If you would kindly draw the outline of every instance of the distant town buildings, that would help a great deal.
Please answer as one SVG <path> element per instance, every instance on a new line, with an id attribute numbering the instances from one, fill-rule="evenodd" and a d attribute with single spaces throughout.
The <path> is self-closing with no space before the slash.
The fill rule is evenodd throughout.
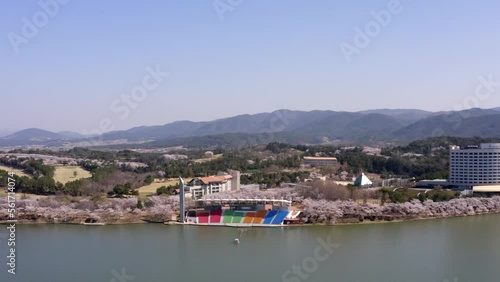
<path id="1" fill-rule="evenodd" d="M 191 196 L 194 200 L 202 198 L 205 195 L 222 192 L 229 191 L 235 191 L 240 190 L 240 172 L 236 170 L 228 170 L 228 172 L 221 172 L 217 175 L 204 177 L 199 177 L 193 179 L 185 185 L 185 192 L 187 197 Z"/>
<path id="2" fill-rule="evenodd" d="M 432 180 L 422 180 L 416 183 L 415 187 L 418 188 L 424 188 L 433 189 L 438 186 L 445 187 L 446 187 L 450 184 L 449 183 L 447 179 L 434 179 Z"/>
<path id="3" fill-rule="evenodd" d="M 187 155 L 175 154 L 164 154 L 163 157 L 167 160 L 181 160 L 188 159 L 188 156 Z"/>
<path id="4" fill-rule="evenodd" d="M 349 174 L 347 171 L 342 171 L 340 174 L 340 179 L 342 180 L 346 180 Z"/>
<path id="5" fill-rule="evenodd" d="M 313 166 L 321 166 L 334 165 L 338 163 L 336 158 L 334 157 L 315 157 L 307 156 L 303 158 L 304 165 L 305 164 L 307 164 Z"/>
<path id="6" fill-rule="evenodd" d="M 478 146 L 467 146 L 463 148 L 454 145 L 450 146 L 449 184 L 458 186 L 464 189 L 472 189 L 475 193 L 476 191 L 485 192 L 500 192 L 500 143 L 483 143 Z M 486 189 L 488 191 L 481 191 Z"/>
<path id="7" fill-rule="evenodd" d="M 303 181 L 306 182 L 317 180 L 325 181 L 326 180 L 326 176 L 322 175 L 319 173 L 313 171 L 309 174 L 309 178 L 307 178 Z"/>

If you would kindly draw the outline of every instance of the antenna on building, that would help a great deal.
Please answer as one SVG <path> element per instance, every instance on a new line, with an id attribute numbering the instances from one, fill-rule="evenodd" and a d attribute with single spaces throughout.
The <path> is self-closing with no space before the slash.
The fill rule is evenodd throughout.
<path id="1" fill-rule="evenodd" d="M 182 178 L 179 175 L 179 182 L 180 188 L 179 186 L 180 204 L 180 219 L 181 223 L 184 223 L 185 221 L 185 206 L 184 202 L 185 198 L 184 186 L 184 182 Z"/>

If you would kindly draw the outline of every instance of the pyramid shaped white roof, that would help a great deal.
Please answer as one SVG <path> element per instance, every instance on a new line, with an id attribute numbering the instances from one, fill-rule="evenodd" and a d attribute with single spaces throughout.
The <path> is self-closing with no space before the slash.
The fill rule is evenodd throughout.
<path id="1" fill-rule="evenodd" d="M 358 186 L 371 185 L 372 183 L 364 173 L 363 172 L 360 176 L 355 179 L 354 184 L 354 185 Z"/>

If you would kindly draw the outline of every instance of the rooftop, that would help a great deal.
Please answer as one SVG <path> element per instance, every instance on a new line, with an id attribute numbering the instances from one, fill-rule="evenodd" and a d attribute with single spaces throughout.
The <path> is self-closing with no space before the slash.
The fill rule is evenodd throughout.
<path id="1" fill-rule="evenodd" d="M 488 149 L 500 149 L 500 143 L 482 143 L 479 145 L 469 145 L 462 147 L 455 145 L 450 145 L 450 149 L 453 150 L 458 150 L 462 149 L 462 150 L 481 149 L 481 150 Z"/>
<path id="2" fill-rule="evenodd" d="M 201 180 L 203 183 L 207 184 L 211 183 L 215 183 L 220 182 L 218 183 L 225 182 L 229 179 L 232 179 L 232 176 L 230 175 L 222 175 L 220 176 L 215 176 L 201 177 L 197 179 Z"/>
<path id="3" fill-rule="evenodd" d="M 303 158 L 306 160 L 335 160 L 336 162 L 337 158 L 333 157 L 317 157 L 307 156 Z"/>
<path id="4" fill-rule="evenodd" d="M 473 192 L 500 192 L 500 185 L 484 185 L 482 186 L 473 186 Z"/>

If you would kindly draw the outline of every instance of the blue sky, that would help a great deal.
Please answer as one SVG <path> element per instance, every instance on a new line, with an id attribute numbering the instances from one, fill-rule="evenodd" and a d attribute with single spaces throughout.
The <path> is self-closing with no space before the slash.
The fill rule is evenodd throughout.
<path id="1" fill-rule="evenodd" d="M 396 13 L 389 12 L 388 6 L 398 4 L 391 1 L 368 0 L 362 1 L 233 0 L 203 1 L 86 1 L 74 0 L 62 5 L 55 0 L 18 1 L 0 1 L 0 90 L 3 119 L 0 130 L 36 127 L 52 130 L 70 130 L 81 132 L 161 124 L 177 120 L 208 120 L 240 114 L 265 112 L 285 108 L 300 110 L 330 110 L 353 111 L 377 108 L 416 108 L 428 110 L 449 110 L 477 105 L 483 108 L 500 107 L 500 89 L 478 99 L 473 98 L 481 75 L 500 82 L 500 22 L 498 1 L 448 1 L 401 0 Z M 392 19 L 368 36 L 370 43 L 360 48 L 355 45 L 356 28 L 364 31 L 375 20 L 371 12 L 388 11 Z M 150 74 L 146 68 L 169 72 L 139 99 L 127 104 L 121 98 L 144 86 L 142 81 Z M 359 49 L 348 62 L 340 46 L 343 42 Z M 37 32 L 23 34 L 24 18 L 36 27 Z M 39 3 L 58 3 L 51 6 L 52 15 L 48 15 L 44 24 L 44 9 Z"/>

